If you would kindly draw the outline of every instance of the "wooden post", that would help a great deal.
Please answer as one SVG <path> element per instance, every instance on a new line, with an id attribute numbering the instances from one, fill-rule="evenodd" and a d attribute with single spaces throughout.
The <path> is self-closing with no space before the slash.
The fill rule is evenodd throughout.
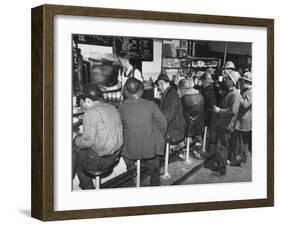
<path id="1" fill-rule="evenodd" d="M 137 174 L 136 187 L 140 187 L 140 173 L 141 165 L 140 160 L 137 160 Z"/>
<path id="2" fill-rule="evenodd" d="M 203 143 L 202 147 L 202 151 L 205 152 L 206 152 L 206 144 L 207 130 L 207 126 L 205 126 L 204 131 Z"/>
<path id="3" fill-rule="evenodd" d="M 95 189 L 100 189 L 100 176 L 96 176 L 95 181 Z"/>
<path id="4" fill-rule="evenodd" d="M 228 47 L 228 43 L 226 41 L 225 46 L 224 54 L 223 63 L 223 68 L 226 62 L 227 52 Z"/>
<path id="5" fill-rule="evenodd" d="M 190 139 L 188 136 L 186 139 L 186 150 L 185 163 L 189 165 L 192 163 L 192 162 L 189 157 L 190 147 Z"/>
<path id="6" fill-rule="evenodd" d="M 169 143 L 166 143 L 165 158 L 164 174 L 160 177 L 163 179 L 169 179 L 171 177 L 168 171 L 169 157 L 169 151 L 170 147 Z"/>

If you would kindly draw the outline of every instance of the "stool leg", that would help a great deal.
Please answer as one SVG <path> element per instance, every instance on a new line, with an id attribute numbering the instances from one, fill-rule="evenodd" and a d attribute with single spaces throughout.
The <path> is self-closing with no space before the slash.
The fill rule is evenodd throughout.
<path id="1" fill-rule="evenodd" d="M 95 179 L 95 185 L 96 189 L 100 189 L 100 176 L 96 176 Z"/>
<path id="2" fill-rule="evenodd" d="M 136 180 L 137 178 L 136 183 L 136 187 L 140 187 L 140 177 L 141 165 L 140 160 L 137 160 L 137 176 Z"/>
<path id="3" fill-rule="evenodd" d="M 207 126 L 205 126 L 204 131 L 203 143 L 202 148 L 202 152 L 206 152 L 206 142 L 207 130 Z"/>
<path id="4" fill-rule="evenodd" d="M 165 159 L 164 174 L 160 177 L 163 179 L 169 179 L 171 177 L 168 171 L 169 157 L 169 151 L 170 147 L 169 143 L 166 144 Z"/>
<path id="5" fill-rule="evenodd" d="M 192 162 L 189 157 L 190 147 L 190 139 L 188 136 L 186 139 L 186 151 L 185 156 L 186 154 L 185 159 L 185 164 L 186 164 L 190 165 Z"/>

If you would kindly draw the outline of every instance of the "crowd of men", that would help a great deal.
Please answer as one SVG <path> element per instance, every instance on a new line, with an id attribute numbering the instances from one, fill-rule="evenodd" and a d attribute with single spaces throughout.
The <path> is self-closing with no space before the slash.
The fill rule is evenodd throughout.
<path id="1" fill-rule="evenodd" d="M 202 86 L 200 90 L 196 89 L 192 78 L 184 78 L 176 85 L 172 83 L 166 74 L 160 74 L 155 82 L 161 94 L 160 103 L 143 99 L 144 85 L 141 81 L 133 76 L 128 76 L 123 88 L 125 99 L 118 109 L 110 104 L 103 101 L 103 96 L 99 87 L 93 84 L 85 85 L 82 90 L 81 103 L 86 110 L 84 114 L 82 134 L 73 133 L 73 177 L 77 174 L 80 182 L 79 186 L 83 189 L 94 189 L 92 179 L 85 174 L 85 170 L 99 170 L 106 169 L 121 154 L 126 164 L 127 170 L 131 170 L 138 159 L 147 166 L 150 177 L 150 185 L 155 186 L 160 185 L 160 158 L 164 155 L 165 143 L 174 144 L 179 144 L 187 137 L 195 140 L 200 138 L 204 132 L 204 127 L 208 128 L 208 134 L 207 151 L 217 153 L 211 169 L 219 175 L 226 175 L 226 165 L 239 166 L 247 160 L 247 154 L 251 149 L 251 121 L 252 117 L 251 108 L 252 101 L 251 96 L 252 73 L 247 71 L 242 76 L 236 71 L 233 62 L 227 62 L 222 71 L 224 87 L 227 91 L 221 103 L 218 99 L 211 72 L 206 72 L 201 76 Z"/>

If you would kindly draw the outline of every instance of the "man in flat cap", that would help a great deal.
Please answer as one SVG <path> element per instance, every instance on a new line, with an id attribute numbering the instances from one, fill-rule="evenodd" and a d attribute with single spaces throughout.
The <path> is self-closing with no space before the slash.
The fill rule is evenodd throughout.
<path id="1" fill-rule="evenodd" d="M 183 140 L 184 140 L 185 128 L 185 121 L 183 113 L 183 109 L 181 100 L 175 88 L 171 85 L 169 77 L 165 74 L 161 73 L 158 77 L 156 84 L 158 85 L 160 92 L 161 96 L 160 103 L 160 108 L 166 117 L 168 123 L 168 127 L 165 139 L 167 143 L 174 144 L 178 143 Z"/>

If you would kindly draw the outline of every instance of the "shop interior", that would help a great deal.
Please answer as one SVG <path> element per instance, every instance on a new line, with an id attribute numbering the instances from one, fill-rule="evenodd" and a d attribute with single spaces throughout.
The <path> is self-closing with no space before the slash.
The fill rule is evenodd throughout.
<path id="1" fill-rule="evenodd" d="M 118 81 L 118 74 L 121 68 L 118 56 L 122 55 L 126 55 L 130 60 L 131 65 L 139 70 L 143 76 L 145 91 L 142 97 L 151 100 L 159 99 L 159 95 L 155 81 L 160 73 L 166 73 L 169 77 L 171 81 L 177 84 L 181 78 L 188 77 L 192 77 L 196 85 L 203 73 L 208 70 L 212 73 L 214 81 L 220 81 L 220 75 L 222 67 L 226 61 L 232 61 L 240 73 L 250 70 L 252 66 L 251 59 L 252 47 L 251 43 L 245 43 L 214 41 L 186 40 L 150 38 L 122 37 L 74 34 L 72 37 L 72 54 L 73 102 L 73 128 L 78 130 L 82 123 L 83 114 L 79 108 L 79 102 L 78 97 L 83 85 L 91 82 L 103 87 L 114 87 Z M 129 178 L 131 174 L 126 171 L 124 162 L 120 161 L 111 174 L 102 179 L 102 183 L 107 183 L 109 187 L 114 186 L 110 183 L 116 184 L 123 180 L 120 175 L 124 175 Z M 106 89 L 104 91 L 104 100 L 117 106 L 123 101 L 122 88 Z M 74 189 L 78 188 L 77 184 L 74 179 Z"/>

